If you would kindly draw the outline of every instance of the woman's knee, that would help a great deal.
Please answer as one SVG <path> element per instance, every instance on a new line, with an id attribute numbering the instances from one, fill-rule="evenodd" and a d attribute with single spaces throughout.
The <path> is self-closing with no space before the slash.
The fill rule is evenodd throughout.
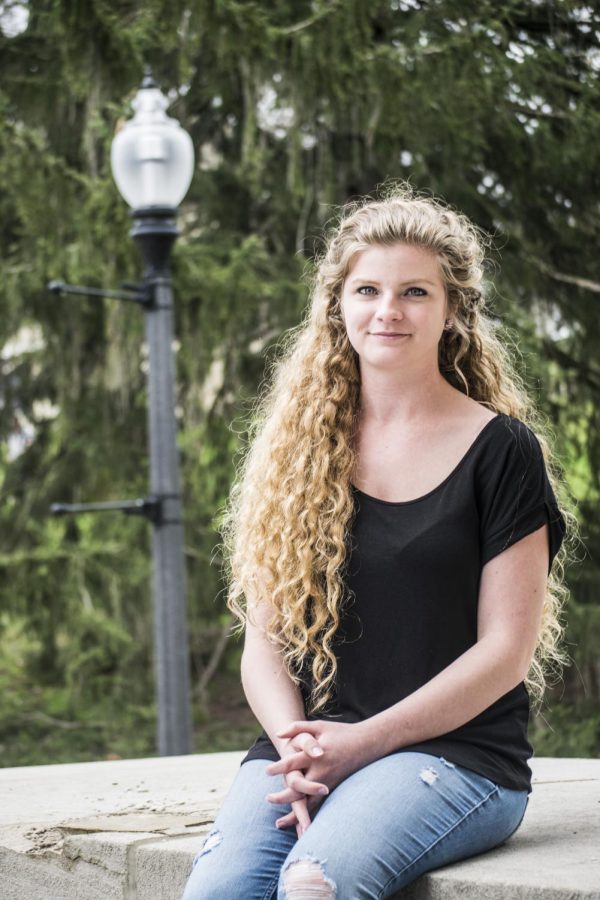
<path id="1" fill-rule="evenodd" d="M 336 883 L 326 875 L 326 863 L 308 854 L 307 856 L 292 860 L 284 866 L 281 873 L 278 891 L 278 900 L 304 900 L 309 897 L 315 900 L 331 900 L 338 896 Z"/>
<path id="2" fill-rule="evenodd" d="M 244 889 L 244 883 L 247 878 L 247 872 L 240 868 L 229 867 L 225 861 L 222 867 L 206 867 L 197 863 L 194 867 L 186 885 L 182 900 L 237 900 L 244 895 L 239 892 Z"/>
<path id="3" fill-rule="evenodd" d="M 244 874 L 242 867 L 236 867 L 235 858 L 228 854 L 223 846 L 223 836 L 220 830 L 213 828 L 205 838 L 201 848 L 194 858 L 192 871 L 189 877 L 182 900 L 227 900 L 236 896 L 235 892 L 239 886 L 239 880 Z"/>

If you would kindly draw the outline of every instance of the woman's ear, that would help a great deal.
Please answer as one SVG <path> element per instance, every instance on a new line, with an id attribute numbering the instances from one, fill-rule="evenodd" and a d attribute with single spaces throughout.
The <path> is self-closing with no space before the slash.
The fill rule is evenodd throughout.
<path id="1" fill-rule="evenodd" d="M 456 308 L 447 300 L 446 307 L 446 316 L 444 324 L 444 330 L 451 330 L 454 326 L 454 321 L 456 312 Z"/>

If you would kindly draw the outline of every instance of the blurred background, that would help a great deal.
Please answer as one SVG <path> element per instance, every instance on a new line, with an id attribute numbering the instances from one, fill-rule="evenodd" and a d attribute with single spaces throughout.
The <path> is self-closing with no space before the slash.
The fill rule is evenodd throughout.
<path id="1" fill-rule="evenodd" d="M 148 486 L 144 318 L 134 304 L 51 295 L 45 287 L 50 279 L 107 288 L 140 279 L 141 260 L 129 235 L 131 216 L 110 175 L 110 145 L 119 123 L 131 116 L 131 103 L 148 63 L 171 104 L 168 111 L 192 136 L 197 167 L 178 219 L 181 232 L 173 251 L 178 442 L 181 456 L 195 752 L 246 749 L 261 729 L 244 699 L 238 672 L 243 641 L 228 636 L 232 621 L 226 608 L 216 526 L 245 436 L 245 421 L 281 334 L 300 321 L 309 294 L 303 280 L 337 205 L 371 191 L 388 178 L 404 178 L 458 207 L 496 237 L 493 313 L 502 323 L 533 397 L 554 427 L 557 453 L 576 504 L 585 548 L 568 573 L 567 648 L 572 660 L 529 728 L 536 756 L 596 756 L 600 751 L 600 518 L 600 275 L 599 271 L 600 20 L 597 8 L 574 2 L 488 2 L 396 0 L 147 0 L 9 0 L 0 6 L 0 765 L 9 766 L 155 755 L 150 529 L 147 520 L 116 514 L 51 517 L 50 504 L 145 496 Z"/>

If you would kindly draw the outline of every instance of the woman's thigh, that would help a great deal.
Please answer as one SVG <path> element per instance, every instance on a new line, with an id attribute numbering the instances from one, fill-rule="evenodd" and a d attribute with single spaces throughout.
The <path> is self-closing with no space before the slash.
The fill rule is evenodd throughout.
<path id="1" fill-rule="evenodd" d="M 282 775 L 269 775 L 265 770 L 270 761 L 255 759 L 241 765 L 219 811 L 212 828 L 195 858 L 182 900 L 272 900 L 275 896 L 281 867 L 297 839 L 296 829 L 278 829 L 275 823 L 276 819 L 292 810 L 290 804 L 273 804 L 266 800 L 267 793 L 283 790 L 286 784 Z"/>
<path id="2" fill-rule="evenodd" d="M 454 765 L 435 755 L 407 751 L 385 757 L 356 772 L 335 788 L 322 804 L 305 834 L 294 843 L 281 869 L 277 900 L 297 900 L 306 896 L 309 884 L 313 892 L 310 896 L 343 900 L 379 900 L 390 896 L 425 872 L 486 851 L 506 841 L 521 823 L 528 801 L 527 792 L 507 789 L 465 768 Z"/>
<path id="3" fill-rule="evenodd" d="M 403 752 L 382 758 L 351 775 L 326 797 L 304 835 L 298 840 L 295 828 L 278 829 L 274 821 L 291 809 L 289 804 L 269 804 L 266 795 L 284 788 L 283 776 L 266 774 L 267 760 L 251 760 L 240 767 L 212 828 L 196 858 L 182 900 L 239 900 L 301 900 L 310 888 L 315 898 L 345 900 L 382 900 L 430 870 L 486 851 L 506 841 L 520 825 L 527 805 L 527 792 L 508 790 L 475 773 L 430 754 Z"/>

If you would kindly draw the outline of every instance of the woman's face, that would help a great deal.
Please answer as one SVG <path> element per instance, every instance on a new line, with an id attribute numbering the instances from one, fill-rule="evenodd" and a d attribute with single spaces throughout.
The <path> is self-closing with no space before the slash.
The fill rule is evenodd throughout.
<path id="1" fill-rule="evenodd" d="M 363 365 L 389 369 L 404 368 L 413 360 L 421 363 L 428 358 L 437 367 L 439 341 L 442 335 L 445 321 L 450 313 L 437 257 L 431 251 L 399 242 L 394 245 L 375 245 L 354 255 L 342 289 L 341 310 L 349 340 L 358 354 Z"/>

